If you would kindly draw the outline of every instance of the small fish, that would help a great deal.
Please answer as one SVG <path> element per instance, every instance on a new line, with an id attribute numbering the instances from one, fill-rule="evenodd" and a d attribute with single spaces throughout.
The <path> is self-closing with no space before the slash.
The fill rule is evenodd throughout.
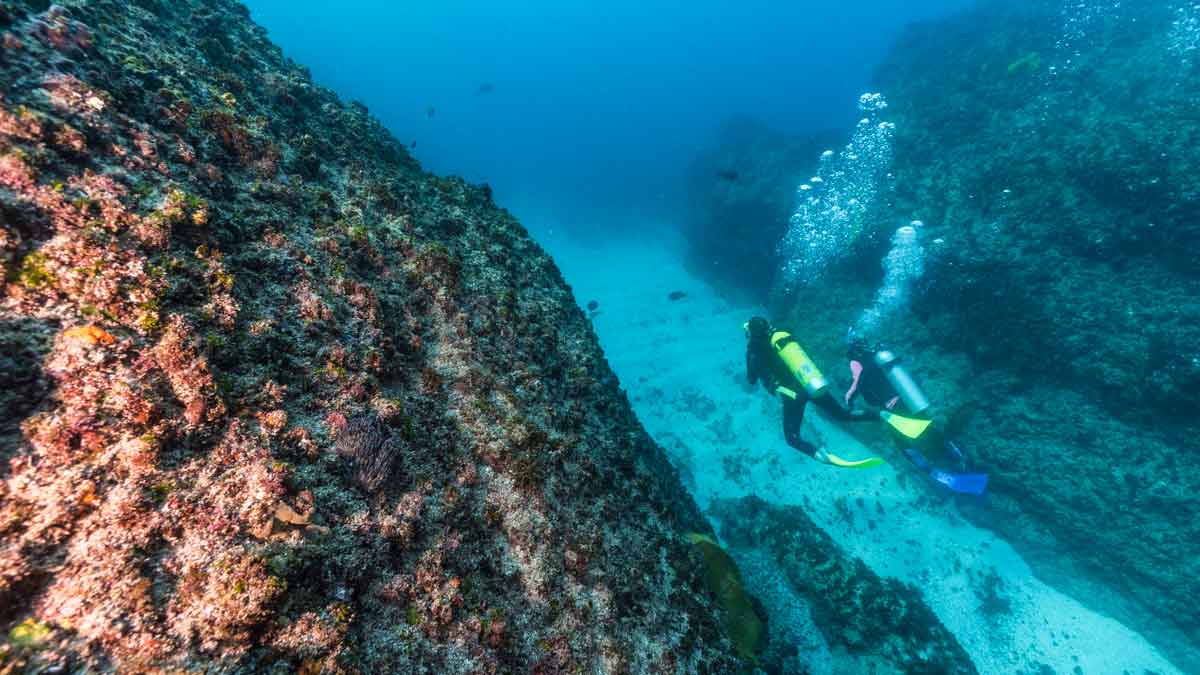
<path id="1" fill-rule="evenodd" d="M 415 149 L 417 146 L 417 142 L 418 141 L 414 140 L 409 144 L 410 149 Z"/>
<path id="2" fill-rule="evenodd" d="M 488 94 L 494 91 L 494 86 L 489 82 L 485 82 L 480 84 L 476 92 L 479 95 L 483 95 Z"/>
<path id="3" fill-rule="evenodd" d="M 436 109 L 432 106 L 426 108 L 426 115 L 427 119 L 433 119 L 436 114 Z"/>
<path id="4" fill-rule="evenodd" d="M 687 297 L 687 293 L 682 291 L 672 291 L 668 296 L 669 301 L 677 301 Z"/>
<path id="5" fill-rule="evenodd" d="M 740 178 L 740 174 L 735 170 L 727 169 L 716 172 L 717 177 L 728 182 L 736 182 Z"/>
<path id="6" fill-rule="evenodd" d="M 593 300 L 588 302 L 586 307 L 590 311 L 594 311 L 599 308 L 599 304 L 597 300 Z"/>

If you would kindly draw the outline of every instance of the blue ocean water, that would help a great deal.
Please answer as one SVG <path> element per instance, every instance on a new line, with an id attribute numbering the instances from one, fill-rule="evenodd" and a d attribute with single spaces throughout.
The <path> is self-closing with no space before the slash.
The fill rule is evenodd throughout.
<path id="1" fill-rule="evenodd" d="M 249 0 L 252 15 L 288 55 L 311 69 L 317 81 L 367 105 L 402 141 L 416 144 L 412 151 L 428 170 L 492 184 L 500 203 L 521 215 L 589 228 L 599 222 L 615 228 L 629 214 L 671 214 L 680 206 L 682 168 L 711 141 L 718 126 L 729 117 L 749 115 L 785 132 L 801 134 L 842 128 L 853 122 L 857 97 L 870 83 L 873 69 L 907 23 L 942 16 L 970 5 L 969 0 L 880 0 L 858 3 L 782 3 L 765 0 L 733 3 L 716 0 L 676 3 L 617 0 L 603 3 L 540 0 L 500 3 L 465 1 L 432 2 Z"/>

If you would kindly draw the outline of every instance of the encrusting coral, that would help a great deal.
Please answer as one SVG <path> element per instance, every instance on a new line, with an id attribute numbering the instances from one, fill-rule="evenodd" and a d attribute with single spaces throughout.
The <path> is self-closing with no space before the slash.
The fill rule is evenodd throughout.
<path id="1" fill-rule="evenodd" d="M 239 5 L 227 0 L 19 2 L 0 4 L 0 390 L 0 625 L 0 668 L 87 671 L 554 673 L 595 672 L 737 672 L 742 666 L 704 582 L 703 560 L 680 533 L 710 531 L 659 450 L 639 426 L 557 269 L 511 216 L 493 205 L 488 188 L 427 175 L 359 104 L 343 104 L 281 55 Z"/>

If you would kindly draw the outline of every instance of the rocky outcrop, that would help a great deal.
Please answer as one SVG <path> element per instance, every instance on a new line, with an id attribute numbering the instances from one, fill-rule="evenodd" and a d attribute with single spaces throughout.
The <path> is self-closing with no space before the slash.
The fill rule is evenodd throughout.
<path id="1" fill-rule="evenodd" d="M 740 666 L 704 580 L 703 557 L 680 535 L 708 529 L 660 451 L 641 429 L 555 266 L 512 217 L 492 204 L 488 188 L 426 174 L 360 105 L 341 103 L 280 54 L 238 4 L 224 0 L 76 0 L 57 5 L 23 0 L 0 5 L 0 366 L 0 611 L 2 668 L 89 671 L 544 673 L 601 672 L 736 672 Z"/>
<path id="2" fill-rule="evenodd" d="M 976 673 L 969 656 L 922 599 L 919 590 L 896 580 L 877 577 L 863 562 L 849 555 L 815 524 L 800 507 L 777 507 L 753 496 L 737 500 L 724 500 L 714 503 L 710 513 L 721 522 L 721 534 L 735 556 L 743 552 L 765 554 L 795 593 L 809 603 L 811 618 L 823 636 L 831 652 L 833 673 Z M 752 575 L 747 579 L 752 591 L 756 584 L 768 586 Z"/>

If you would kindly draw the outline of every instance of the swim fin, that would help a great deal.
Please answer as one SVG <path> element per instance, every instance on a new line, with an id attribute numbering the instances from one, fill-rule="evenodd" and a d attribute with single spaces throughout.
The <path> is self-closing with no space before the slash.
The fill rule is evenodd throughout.
<path id="1" fill-rule="evenodd" d="M 980 496 L 986 491 L 988 480 L 988 474 L 958 474 L 935 470 L 930 474 L 933 479 L 955 492 Z"/>
<path id="2" fill-rule="evenodd" d="M 881 419 L 905 436 L 911 439 L 919 438 L 933 422 L 931 420 L 927 420 L 905 417 L 885 410 L 880 413 Z"/>
<path id="3" fill-rule="evenodd" d="M 945 486 L 952 491 L 965 494 L 980 495 L 985 493 L 988 482 L 988 475 L 973 473 L 952 473 L 940 470 L 932 466 L 921 453 L 912 448 L 905 448 L 904 452 L 919 469 L 928 473 L 933 480 Z"/>
<path id="4" fill-rule="evenodd" d="M 843 468 L 872 468 L 886 463 L 882 458 L 876 457 L 872 457 L 861 460 L 847 460 L 839 457 L 831 453 L 825 452 L 825 457 L 829 464 Z"/>

